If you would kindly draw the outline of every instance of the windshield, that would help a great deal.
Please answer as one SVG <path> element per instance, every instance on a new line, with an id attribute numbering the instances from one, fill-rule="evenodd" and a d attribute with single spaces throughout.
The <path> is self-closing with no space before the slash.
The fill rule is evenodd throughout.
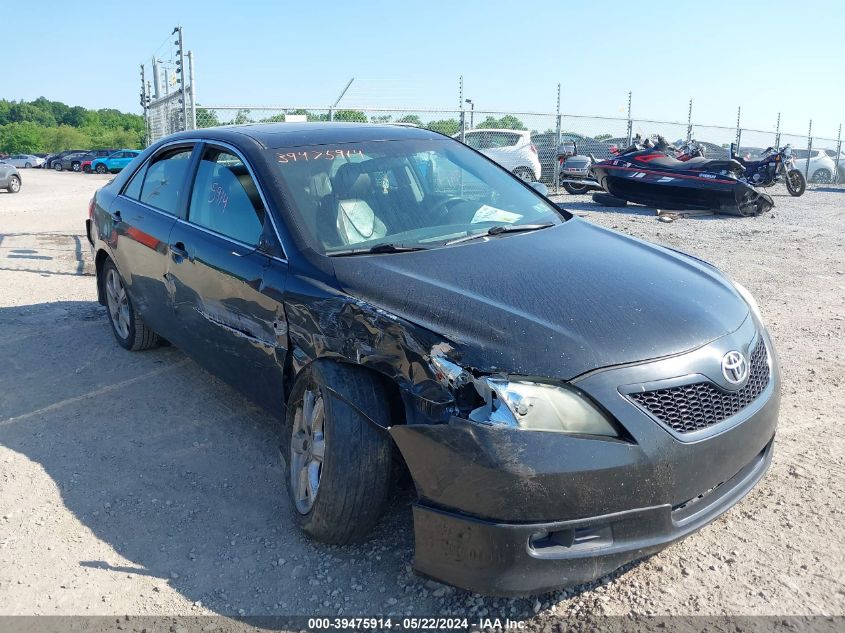
<path id="1" fill-rule="evenodd" d="M 412 248 L 433 248 L 476 234 L 485 234 L 496 226 L 491 236 L 504 237 L 520 225 L 554 225 L 563 221 L 556 208 L 494 164 L 454 140 L 424 140 L 381 141 L 268 150 L 270 159 L 294 203 L 294 220 L 317 251 L 328 255 L 384 245 Z"/>

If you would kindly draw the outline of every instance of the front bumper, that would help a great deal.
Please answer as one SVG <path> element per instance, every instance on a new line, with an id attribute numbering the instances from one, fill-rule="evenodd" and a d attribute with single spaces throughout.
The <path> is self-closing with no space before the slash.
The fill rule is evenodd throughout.
<path id="1" fill-rule="evenodd" d="M 769 464 L 779 408 L 780 374 L 771 341 L 750 316 L 736 331 L 685 355 L 594 372 L 572 382 L 591 396 L 625 427 L 630 436 L 624 439 L 584 437 L 480 425 L 453 417 L 449 424 L 396 425 L 390 430 L 413 477 L 420 499 L 414 510 L 416 541 L 415 569 L 420 573 L 475 592 L 506 595 L 530 594 L 594 580 L 621 565 L 654 552 L 700 528 L 736 503 L 762 476 Z M 675 380 L 707 378 L 719 385 L 722 357 L 728 350 L 747 350 L 763 336 L 770 366 L 770 381 L 758 398 L 740 412 L 706 429 L 683 434 L 663 425 L 627 397 L 633 385 L 648 385 L 670 376 Z"/>
<path id="2" fill-rule="evenodd" d="M 745 496 L 762 477 L 771 463 L 773 439 L 753 460 L 731 479 L 702 497 L 676 507 L 667 504 L 575 520 L 526 524 L 486 521 L 418 504 L 414 508 L 415 539 L 416 543 L 415 566 L 417 573 L 481 594 L 506 596 L 535 594 L 592 581 L 628 563 L 652 554 L 699 529 L 719 516 Z"/>

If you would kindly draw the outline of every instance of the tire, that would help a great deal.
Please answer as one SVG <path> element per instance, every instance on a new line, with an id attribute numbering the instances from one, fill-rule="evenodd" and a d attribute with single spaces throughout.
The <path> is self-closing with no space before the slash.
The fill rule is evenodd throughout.
<path id="1" fill-rule="evenodd" d="M 61 172 L 63 169 L 61 162 L 54 162 L 53 165 L 53 169 L 58 172 Z"/>
<path id="2" fill-rule="evenodd" d="M 112 260 L 107 259 L 102 269 L 102 287 L 106 300 L 107 312 L 113 333 L 119 345 L 130 351 L 139 351 L 154 347 L 158 342 L 158 337 L 151 329 L 147 327 L 135 310 L 124 283 Z"/>
<path id="3" fill-rule="evenodd" d="M 83 169 L 84 173 L 88 174 L 92 173 L 91 170 L 90 165 L 86 165 Z"/>
<path id="4" fill-rule="evenodd" d="M 106 167 L 103 163 L 98 163 L 95 169 L 96 173 L 100 174 L 104 174 L 108 171 Z"/>
<path id="5" fill-rule="evenodd" d="M 26 162 L 24 166 L 24 168 L 28 169 L 32 168 L 32 164 L 30 162 Z"/>
<path id="6" fill-rule="evenodd" d="M 571 195 L 578 195 L 585 194 L 589 189 L 589 185 L 577 185 L 567 182 L 560 182 L 561 186 Z"/>
<path id="7" fill-rule="evenodd" d="M 81 168 L 79 162 L 72 162 L 71 167 L 73 172 L 80 172 Z"/>
<path id="8" fill-rule="evenodd" d="M 535 181 L 534 172 L 530 168 L 524 167 L 517 167 L 512 172 L 515 176 L 519 178 L 525 182 L 530 183 Z"/>
<path id="9" fill-rule="evenodd" d="M 788 191 L 793 197 L 799 197 L 805 192 L 807 183 L 804 174 L 799 170 L 793 169 L 788 172 L 785 180 Z"/>
<path id="10" fill-rule="evenodd" d="M 316 540 L 339 545 L 363 540 L 380 519 L 387 498 L 392 464 L 392 443 L 387 433 L 365 418 L 359 411 L 365 412 L 376 420 L 390 421 L 387 396 L 382 387 L 365 369 L 327 361 L 317 361 L 302 371 L 289 398 L 283 442 L 287 493 L 294 519 L 300 529 Z"/>
<path id="11" fill-rule="evenodd" d="M 594 193 L 592 197 L 594 203 L 608 207 L 626 207 L 628 203 L 625 199 L 618 198 L 608 193 L 600 192 L 598 193 Z"/>
<path id="12" fill-rule="evenodd" d="M 10 176 L 9 183 L 6 190 L 10 193 L 19 193 L 21 186 L 21 182 L 20 177 L 14 174 Z"/>
<path id="13" fill-rule="evenodd" d="M 832 172 L 825 168 L 820 168 L 815 171 L 811 177 L 810 182 L 824 184 L 829 184 L 832 180 Z"/>

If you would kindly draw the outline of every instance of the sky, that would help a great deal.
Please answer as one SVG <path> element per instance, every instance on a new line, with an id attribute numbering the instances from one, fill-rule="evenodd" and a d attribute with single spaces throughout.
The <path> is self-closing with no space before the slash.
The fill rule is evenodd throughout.
<path id="1" fill-rule="evenodd" d="M 623 117 L 631 90 L 633 117 L 686 122 L 689 100 L 693 99 L 693 121 L 734 127 L 740 106 L 743 126 L 771 130 L 781 112 L 781 129 L 805 135 L 812 117 L 814 135 L 834 137 L 845 116 L 845 1 L 823 0 L 594 2 L 470 0 L 295 2 L 147 0 L 84 5 L 55 1 L 15 3 L 15 10 L 3 12 L 2 47 L 21 67 L 0 77 L 0 98 L 29 100 L 42 96 L 74 105 L 139 112 L 140 64 L 173 51 L 171 32 L 177 23 L 184 28 L 185 49 L 195 52 L 197 102 L 201 105 L 317 106 L 331 104 L 352 76 L 355 80 L 340 105 L 457 109 L 459 76 L 464 77 L 464 96 L 473 100 L 477 111 L 555 112 L 558 82 L 561 86 L 561 112 Z"/>

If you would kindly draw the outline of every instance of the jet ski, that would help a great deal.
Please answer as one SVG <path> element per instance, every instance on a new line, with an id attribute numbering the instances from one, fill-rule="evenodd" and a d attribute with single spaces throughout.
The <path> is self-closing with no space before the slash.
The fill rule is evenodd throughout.
<path id="1" fill-rule="evenodd" d="M 634 145 L 618 155 L 593 165 L 593 173 L 603 189 L 613 196 L 630 202 L 668 210 L 710 210 L 717 213 L 740 216 L 755 216 L 766 212 L 774 206 L 774 200 L 768 195 L 760 192 L 744 180 L 745 168 L 741 163 L 733 159 L 710 159 L 703 157 L 694 157 L 683 161 L 668 155 L 656 147 L 645 147 Z"/>

